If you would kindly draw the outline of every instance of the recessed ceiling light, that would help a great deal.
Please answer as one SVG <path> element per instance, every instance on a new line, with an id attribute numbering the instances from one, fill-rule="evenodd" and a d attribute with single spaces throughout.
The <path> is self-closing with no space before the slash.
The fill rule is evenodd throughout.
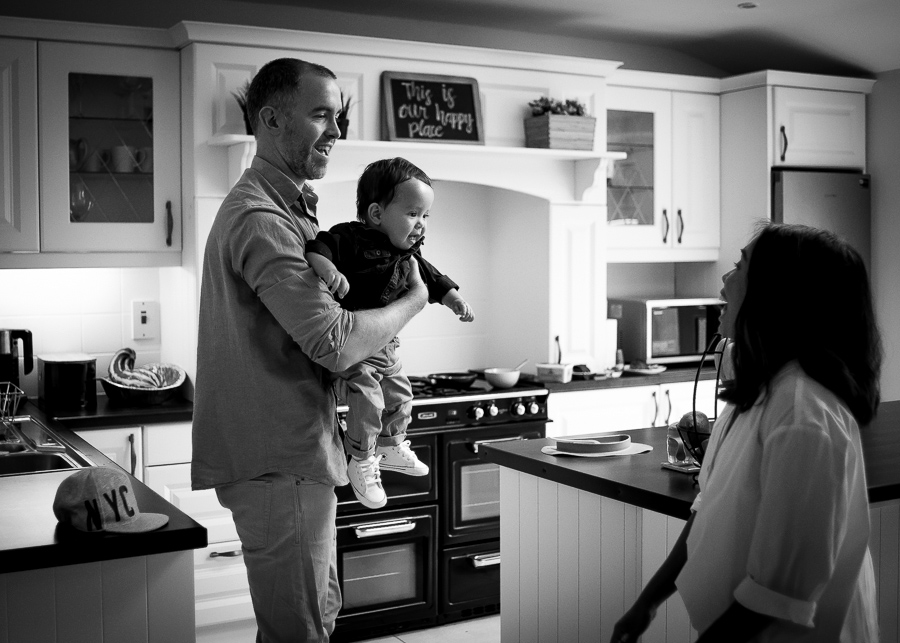
<path id="1" fill-rule="evenodd" d="M 752 2 L 742 2 L 737 5 L 738 8 L 745 9 L 751 9 L 759 7 L 756 3 Z"/>

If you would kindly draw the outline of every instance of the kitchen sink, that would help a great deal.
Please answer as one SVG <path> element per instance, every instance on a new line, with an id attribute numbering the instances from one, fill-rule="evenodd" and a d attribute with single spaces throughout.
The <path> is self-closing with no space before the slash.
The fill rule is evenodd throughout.
<path id="1" fill-rule="evenodd" d="M 60 438 L 51 430 L 29 416 L 22 416 L 3 421 L 0 425 L 0 476 L 27 474 L 81 468 L 94 465 L 91 461 Z"/>
<path id="2" fill-rule="evenodd" d="M 13 453 L 0 457 L 0 476 L 28 473 L 32 473 L 79 468 L 72 460 L 63 455 L 54 453 L 39 453 L 25 452 Z"/>

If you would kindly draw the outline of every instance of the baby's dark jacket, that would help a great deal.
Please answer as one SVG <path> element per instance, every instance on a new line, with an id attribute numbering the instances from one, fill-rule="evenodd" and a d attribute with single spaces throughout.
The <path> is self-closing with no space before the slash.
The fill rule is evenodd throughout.
<path id="1" fill-rule="evenodd" d="M 346 296 L 339 301 L 342 307 L 349 310 L 380 308 L 392 302 L 408 291 L 407 279 L 408 271 L 404 269 L 406 258 L 412 256 L 418 263 L 421 276 L 428 290 L 430 303 L 440 303 L 451 289 L 458 289 L 458 285 L 422 257 L 420 250 L 424 237 L 408 250 L 401 250 L 394 247 L 386 235 L 358 221 L 336 224 L 328 232 L 320 231 L 315 240 L 308 242 L 306 248 L 307 252 L 315 252 L 329 259 L 348 280 L 350 287 Z"/>

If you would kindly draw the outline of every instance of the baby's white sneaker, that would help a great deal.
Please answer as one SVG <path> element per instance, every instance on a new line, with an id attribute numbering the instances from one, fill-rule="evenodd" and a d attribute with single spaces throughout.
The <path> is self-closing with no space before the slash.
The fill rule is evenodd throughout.
<path id="1" fill-rule="evenodd" d="M 410 447 L 410 441 L 406 440 L 400 444 L 391 446 L 377 446 L 375 453 L 376 457 L 381 456 L 380 468 L 386 470 L 412 476 L 424 476 L 429 474 L 429 467 L 420 461 Z"/>
<path id="2" fill-rule="evenodd" d="M 383 507 L 386 503 L 386 495 L 381 483 L 379 462 L 380 456 L 376 454 L 363 459 L 351 456 L 347 471 L 353 491 L 358 500 L 365 506 L 372 509 Z"/>

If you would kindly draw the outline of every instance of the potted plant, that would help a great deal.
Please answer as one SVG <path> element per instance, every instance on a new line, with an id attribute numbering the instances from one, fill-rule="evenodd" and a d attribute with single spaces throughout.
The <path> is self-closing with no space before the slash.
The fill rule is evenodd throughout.
<path id="1" fill-rule="evenodd" d="M 248 135 L 253 135 L 253 131 L 251 125 L 247 108 L 247 95 L 251 81 L 246 81 L 244 85 L 235 92 L 232 92 L 241 110 L 245 128 L 245 133 Z"/>
<path id="2" fill-rule="evenodd" d="M 539 148 L 593 150 L 596 118 L 587 115 L 585 106 L 576 100 L 570 99 L 562 101 L 543 96 L 529 103 L 532 115 L 524 121 L 526 140 L 526 147 Z"/>
<path id="3" fill-rule="evenodd" d="M 349 126 L 349 116 L 352 103 L 352 96 L 344 96 L 343 92 L 341 92 L 341 98 L 342 108 L 340 113 L 337 118 L 337 123 L 341 133 L 340 135 L 340 139 L 346 139 L 347 137 Z"/>

